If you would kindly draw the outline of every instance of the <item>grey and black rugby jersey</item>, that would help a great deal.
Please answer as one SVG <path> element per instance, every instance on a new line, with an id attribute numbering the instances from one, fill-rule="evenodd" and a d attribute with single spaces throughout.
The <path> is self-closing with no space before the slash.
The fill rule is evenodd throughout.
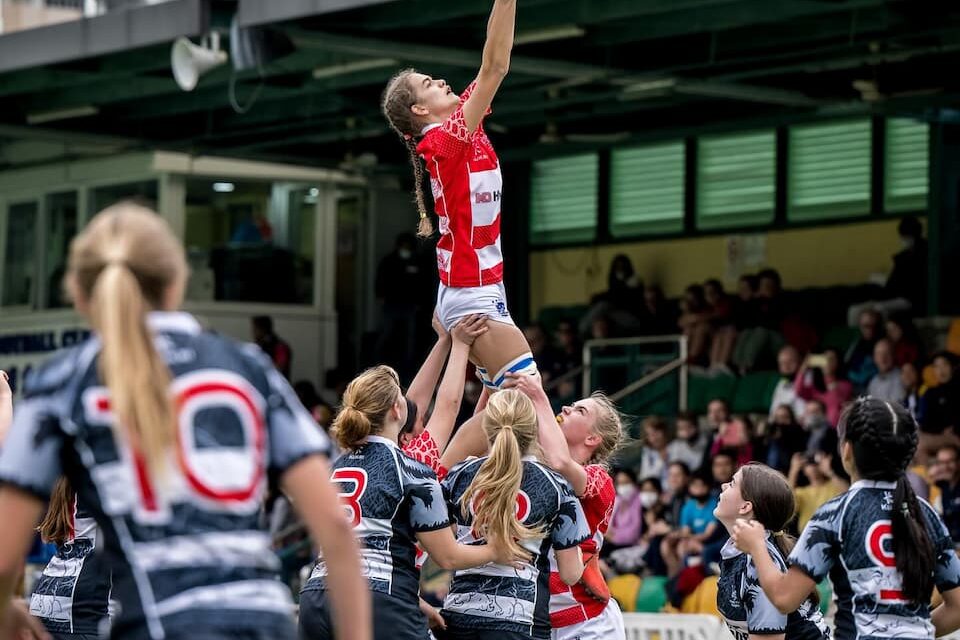
<path id="1" fill-rule="evenodd" d="M 339 487 L 340 496 L 360 543 L 362 570 L 372 590 L 397 597 L 415 609 L 418 602 L 420 571 L 416 564 L 416 533 L 440 530 L 450 525 L 442 491 L 434 473 L 429 467 L 403 454 L 395 441 L 371 435 L 363 446 L 352 452 L 345 452 L 333 465 L 332 481 Z M 303 591 L 326 589 L 327 565 L 321 555 Z"/>
<path id="2" fill-rule="evenodd" d="M 717 587 L 717 606 L 727 625 L 736 640 L 748 640 L 750 635 L 774 635 L 785 634 L 785 640 L 829 640 L 830 632 L 823 619 L 819 609 L 811 598 L 807 598 L 797 610 L 788 615 L 780 613 L 767 597 L 760 585 L 753 559 L 736 548 L 732 539 L 727 541 L 721 551 L 720 574 Z M 786 563 L 779 550 L 771 540 L 768 531 L 766 547 L 770 556 L 781 571 L 787 571 Z"/>
<path id="3" fill-rule="evenodd" d="M 99 529 L 90 514 L 77 507 L 73 515 L 73 538 L 66 543 L 57 545 L 55 555 L 47 564 L 30 597 L 30 613 L 41 620 L 48 631 L 57 634 L 80 634 L 99 636 L 107 626 L 111 588 L 110 573 L 99 554 L 95 553 Z"/>
<path id="4" fill-rule="evenodd" d="M 532 560 L 517 567 L 492 563 L 476 568 L 456 572 L 445 601 L 442 614 L 449 627 L 463 629 L 480 629 L 524 633 L 536 638 L 550 638 L 549 602 L 550 598 L 550 549 L 563 550 L 577 546 L 590 538 L 590 529 L 581 505 L 567 481 L 531 456 L 523 458 L 523 475 L 517 501 L 517 516 L 525 526 L 542 530 L 544 536 L 523 541 L 524 548 L 532 554 Z M 472 529 L 472 514 L 464 515 L 459 502 L 484 462 L 486 457 L 469 460 L 453 468 L 442 483 L 452 519 L 457 526 L 458 542 L 465 544 L 484 544 Z"/>
<path id="5" fill-rule="evenodd" d="M 893 504 L 895 483 L 861 480 L 854 483 L 848 492 L 829 501 L 820 507 L 806 526 L 787 562 L 818 582 L 830 574 L 838 609 L 835 618 L 835 639 L 840 640 L 863 640 L 897 638 L 934 638 L 928 603 L 914 604 L 903 599 L 901 594 L 902 578 L 896 566 L 892 548 L 891 512 L 899 506 Z M 938 515 L 926 501 L 919 500 L 927 532 L 934 546 L 936 557 L 934 581 L 939 591 L 944 592 L 960 586 L 960 565 L 950 535 Z"/>
<path id="6" fill-rule="evenodd" d="M 205 331 L 188 313 L 151 313 L 149 318 L 158 350 L 170 368 L 178 429 L 176 450 L 170 454 L 169 473 L 155 484 L 146 472 L 142 456 L 115 436 L 109 394 L 97 375 L 100 342 L 96 337 L 57 355 L 29 376 L 0 460 L 0 480 L 46 499 L 57 477 L 64 473 L 99 525 L 104 539 L 104 554 L 113 576 L 113 593 L 120 608 L 110 637 L 123 639 L 197 637 L 208 631 L 237 630 L 274 638 L 293 638 L 290 591 L 278 580 L 278 561 L 258 518 L 269 475 L 277 476 L 304 457 L 329 450 L 326 438 L 266 356 L 255 345 L 243 345 Z"/>

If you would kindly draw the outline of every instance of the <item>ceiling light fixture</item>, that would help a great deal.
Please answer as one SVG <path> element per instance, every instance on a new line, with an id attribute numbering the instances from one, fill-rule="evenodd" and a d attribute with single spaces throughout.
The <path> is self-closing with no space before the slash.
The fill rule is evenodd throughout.
<path id="1" fill-rule="evenodd" d="M 400 65 L 397 60 L 389 58 L 372 59 L 360 60 L 316 68 L 313 71 L 313 79 L 326 79 L 374 69 Z"/>
<path id="2" fill-rule="evenodd" d="M 518 46 L 522 45 L 554 41 L 566 39 L 583 37 L 586 33 L 584 29 L 576 25 L 564 25 L 518 33 L 513 43 Z"/>

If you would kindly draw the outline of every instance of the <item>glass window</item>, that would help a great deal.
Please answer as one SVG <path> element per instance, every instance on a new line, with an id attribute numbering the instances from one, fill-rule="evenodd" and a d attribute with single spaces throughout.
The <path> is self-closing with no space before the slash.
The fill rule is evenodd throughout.
<path id="1" fill-rule="evenodd" d="M 634 234 L 679 232 L 683 230 L 684 203 L 685 150 L 683 140 L 668 143 L 614 150 L 611 154 L 610 230 L 613 236 L 620 237 Z"/>
<path id="2" fill-rule="evenodd" d="M 146 181 L 97 187 L 89 189 L 89 206 L 88 211 L 90 217 L 110 206 L 124 200 L 133 200 L 156 211 L 158 200 L 158 183 L 156 179 Z"/>
<path id="3" fill-rule="evenodd" d="M 63 278 L 66 271 L 66 263 L 71 240 L 78 233 L 78 194 L 74 191 L 46 195 L 46 225 L 44 241 L 43 268 L 45 287 L 45 308 L 60 308 L 70 306 L 63 288 Z"/>
<path id="4" fill-rule="evenodd" d="M 773 221 L 775 208 L 776 139 L 774 130 L 702 137 L 698 140 L 696 225 L 700 229 L 706 229 L 769 224 Z"/>
<path id="5" fill-rule="evenodd" d="M 10 204 L 7 211 L 3 280 L 3 306 L 32 305 L 34 301 L 35 273 L 35 265 L 38 206 L 36 202 Z"/>
<path id="6" fill-rule="evenodd" d="M 317 189 L 301 184 L 201 179 L 188 179 L 186 183 L 186 219 L 184 239 L 192 272 L 187 294 L 188 299 L 306 304 L 313 303 L 313 283 Z"/>
<path id="7" fill-rule="evenodd" d="M 591 153 L 536 161 L 532 165 L 531 188 L 530 243 L 539 245 L 562 242 L 589 241 L 595 239 L 598 213 L 598 154 Z"/>
<path id="8" fill-rule="evenodd" d="M 884 211 L 894 213 L 909 211 L 922 210 L 926 208 L 929 188 L 929 124 L 906 119 L 888 119 L 886 123 L 886 149 L 885 166 Z"/>
<path id="9" fill-rule="evenodd" d="M 801 125 L 789 129 L 789 145 L 787 214 L 790 221 L 820 220 L 828 218 L 849 217 L 866 214 L 870 212 L 872 135 L 870 120 L 862 120 Z"/>

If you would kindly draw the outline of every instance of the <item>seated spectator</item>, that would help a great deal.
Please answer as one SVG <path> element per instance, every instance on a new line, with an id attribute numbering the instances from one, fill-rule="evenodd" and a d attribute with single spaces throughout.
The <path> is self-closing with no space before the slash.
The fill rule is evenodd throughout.
<path id="1" fill-rule="evenodd" d="M 803 426 L 808 435 L 806 451 L 807 456 L 814 456 L 817 452 L 828 450 L 827 442 L 831 439 L 836 439 L 836 429 L 827 416 L 826 406 L 822 400 L 812 400 L 806 404 L 806 411 L 803 422 Z"/>
<path id="2" fill-rule="evenodd" d="M 646 286 L 643 292 L 644 305 L 641 314 L 641 322 L 640 335 L 670 335 L 676 333 L 677 321 L 678 314 L 674 308 L 666 299 L 660 286 L 655 284 Z"/>
<path id="3" fill-rule="evenodd" d="M 920 374 L 915 364 L 911 362 L 906 362 L 900 367 L 901 377 L 901 381 L 904 391 L 904 396 L 899 400 L 921 424 L 920 411 L 921 399 L 926 389 L 921 386 Z"/>
<path id="4" fill-rule="evenodd" d="M 552 379 L 553 375 L 554 363 L 556 359 L 556 353 L 549 341 L 547 333 L 542 325 L 538 323 L 534 323 L 523 328 L 523 333 L 530 348 L 531 353 L 538 365 L 539 370 L 544 383 L 548 383 Z"/>
<path id="5" fill-rule="evenodd" d="M 612 259 L 608 275 L 608 289 L 592 298 L 590 308 L 581 321 L 581 333 L 587 334 L 595 318 L 601 315 L 607 317 L 618 334 L 629 335 L 636 333 L 640 327 L 640 319 L 643 295 L 643 286 L 635 274 L 632 262 L 626 254 L 618 254 Z"/>
<path id="6" fill-rule="evenodd" d="M 960 421 L 960 380 L 954 375 L 955 365 L 955 356 L 948 352 L 940 352 L 933 358 L 933 368 L 938 385 L 926 391 L 921 401 L 920 413 L 921 419 L 920 448 L 928 455 L 932 455 L 944 444 L 960 444 L 956 434 Z"/>
<path id="7" fill-rule="evenodd" d="M 700 432 L 695 414 L 688 412 L 681 412 L 676 419 L 676 438 L 667 445 L 667 458 L 670 463 L 681 462 L 689 469 L 699 469 L 710 443 L 708 436 Z"/>
<path id="8" fill-rule="evenodd" d="M 710 473 L 713 482 L 711 489 L 715 497 L 719 497 L 722 485 L 731 481 L 738 467 L 736 463 L 736 455 L 729 450 L 722 450 L 712 457 L 710 468 Z"/>
<path id="9" fill-rule="evenodd" d="M 728 402 L 721 398 L 715 398 L 708 403 L 704 426 L 704 431 L 710 436 L 711 440 L 715 435 L 730 418 L 730 412 Z"/>
<path id="10" fill-rule="evenodd" d="M 667 484 L 661 502 L 665 507 L 663 518 L 671 528 L 678 527 L 682 507 L 688 497 L 687 492 L 688 486 L 691 476 L 690 468 L 681 461 L 673 461 L 668 465 Z"/>
<path id="11" fill-rule="evenodd" d="M 893 345 L 894 359 L 896 367 L 902 367 L 907 363 L 915 364 L 921 361 L 922 355 L 922 343 L 918 330 L 907 313 L 901 312 L 890 315 L 885 324 L 887 337 Z"/>
<path id="12" fill-rule="evenodd" d="M 668 433 L 668 425 L 664 420 L 658 417 L 653 416 L 644 420 L 642 427 L 644 438 L 644 445 L 641 462 L 639 477 L 644 478 L 655 477 L 662 483 L 666 481 L 666 477 L 668 458 L 668 452 L 667 448 L 670 440 Z"/>
<path id="13" fill-rule="evenodd" d="M 668 568 L 668 575 L 673 576 L 679 572 L 687 556 L 698 555 L 702 552 L 704 542 L 710 538 L 717 526 L 713 513 L 717 503 L 717 497 L 712 493 L 707 479 L 698 473 L 691 479 L 688 488 L 689 497 L 684 504 L 681 513 L 679 530 L 672 532 L 665 537 L 661 546 L 661 554 Z"/>
<path id="14" fill-rule="evenodd" d="M 731 359 L 737 334 L 734 322 L 734 311 L 732 298 L 724 291 L 722 283 L 716 279 L 709 279 L 704 284 L 704 292 L 709 311 L 708 319 L 711 327 L 712 337 L 710 355 L 710 369 L 726 370 Z"/>
<path id="15" fill-rule="evenodd" d="M 826 410 L 826 416 L 832 426 L 837 426 L 844 404 L 853 398 L 853 386 L 845 377 L 841 369 L 840 353 L 835 349 L 829 348 L 821 356 L 809 355 L 797 375 L 795 385 L 798 396 L 806 401 L 817 400 L 823 403 Z"/>
<path id="16" fill-rule="evenodd" d="M 732 318 L 735 328 L 739 331 L 757 326 L 754 301 L 759 284 L 759 280 L 756 275 L 746 274 L 739 277 L 736 296 L 732 301 Z"/>
<path id="17" fill-rule="evenodd" d="M 873 359 L 878 372 L 870 381 L 867 386 L 867 394 L 874 397 L 890 402 L 900 402 L 905 396 L 905 391 L 901 378 L 901 372 L 895 365 L 893 347 L 889 340 L 882 339 L 877 341 L 875 345 Z"/>
<path id="18" fill-rule="evenodd" d="M 927 243 L 923 236 L 923 226 L 915 216 L 906 216 L 901 219 L 898 228 L 902 249 L 892 257 L 893 267 L 882 292 L 881 300 L 851 306 L 848 312 L 849 325 L 855 325 L 860 313 L 864 308 L 874 308 L 885 314 L 900 312 L 907 312 L 913 316 L 923 315 L 926 311 L 927 251 Z"/>
<path id="19" fill-rule="evenodd" d="M 799 423 L 790 404 L 781 404 L 774 413 L 773 417 L 767 426 L 767 436 L 766 465 L 785 474 L 789 471 L 791 462 L 795 454 L 805 452 L 809 435 Z"/>
<path id="20" fill-rule="evenodd" d="M 688 347 L 687 363 L 702 366 L 707 364 L 711 329 L 709 321 L 709 309 L 706 302 L 703 287 L 695 284 L 687 287 L 685 293 L 680 302 L 681 313 L 677 325 L 681 333 L 687 337 Z"/>
<path id="21" fill-rule="evenodd" d="M 648 560 L 652 559 L 649 554 L 650 546 L 650 540 L 657 537 L 654 532 L 658 529 L 657 524 L 662 518 L 663 506 L 660 500 L 662 486 L 657 479 L 653 477 L 642 479 L 638 495 L 642 514 L 642 534 L 630 545 L 625 545 L 612 549 L 608 557 L 608 565 L 620 573 L 639 573 L 647 566 Z"/>
<path id="22" fill-rule="evenodd" d="M 842 479 L 837 477 L 833 470 L 831 455 L 819 453 L 814 456 L 796 453 L 791 460 L 788 480 L 794 491 L 797 503 L 797 526 L 798 532 L 802 532 L 804 528 L 818 508 L 831 499 L 847 490 L 850 486 Z M 809 483 L 805 486 L 799 486 L 798 480 L 801 470 Z"/>
<path id="23" fill-rule="evenodd" d="M 785 345 L 778 354 L 778 371 L 781 377 L 773 393 L 768 419 L 773 420 L 776 411 L 783 405 L 788 405 L 795 417 L 804 415 L 805 400 L 797 395 L 795 381 L 800 365 L 800 355 L 796 348 L 790 345 Z"/>
<path id="24" fill-rule="evenodd" d="M 753 460 L 753 446 L 751 442 L 752 432 L 752 425 L 746 417 L 736 416 L 725 422 L 711 445 L 710 454 L 715 456 L 723 450 L 727 451 L 734 455 L 737 468 Z"/>
<path id="25" fill-rule="evenodd" d="M 555 331 L 556 346 L 554 352 L 554 360 L 550 363 L 552 384 L 550 390 L 550 396 L 561 402 L 570 403 L 579 395 L 579 379 L 572 372 L 580 368 L 582 363 L 582 346 L 578 338 L 575 325 L 572 321 L 564 319 L 559 322 Z M 560 381 L 567 374 L 574 376 Z"/>
<path id="26" fill-rule="evenodd" d="M 608 529 L 604 537 L 605 541 L 600 554 L 605 558 L 614 550 L 634 546 L 639 542 L 643 529 L 642 506 L 641 497 L 635 473 L 628 469 L 620 469 L 614 472 L 614 480 L 617 493 Z"/>
<path id="27" fill-rule="evenodd" d="M 960 466 L 958 466 L 958 456 L 960 449 L 954 445 L 944 445 L 937 450 L 935 463 L 932 467 L 930 478 L 940 490 L 940 512 L 953 540 L 956 545 L 960 546 Z"/>
<path id="28" fill-rule="evenodd" d="M 288 343 L 279 337 L 275 332 L 272 317 L 265 315 L 251 317 L 251 325 L 253 341 L 269 356 L 277 369 L 288 379 L 291 373 L 292 351 Z"/>
<path id="29" fill-rule="evenodd" d="M 844 363 L 847 373 L 847 377 L 857 390 L 864 390 L 868 382 L 876 374 L 877 369 L 873 359 L 873 351 L 877 341 L 883 336 L 882 318 L 876 310 L 871 308 L 863 310 L 860 315 L 859 322 L 860 337 L 849 348 L 844 357 Z"/>
<path id="30" fill-rule="evenodd" d="M 776 360 L 778 352 L 784 342 L 781 332 L 781 327 L 784 316 L 782 300 L 781 281 L 779 273 L 772 269 L 767 269 L 758 274 L 758 289 L 752 301 L 753 312 L 749 318 L 750 325 L 742 330 L 737 339 L 732 359 L 735 368 L 741 373 L 772 368 Z"/>

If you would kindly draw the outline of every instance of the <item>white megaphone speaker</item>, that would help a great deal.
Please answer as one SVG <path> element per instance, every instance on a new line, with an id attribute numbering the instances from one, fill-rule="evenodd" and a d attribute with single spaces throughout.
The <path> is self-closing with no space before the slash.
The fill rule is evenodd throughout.
<path id="1" fill-rule="evenodd" d="M 227 54 L 220 50 L 219 34 L 212 33 L 198 46 L 185 37 L 180 37 L 174 42 L 171 52 L 171 64 L 174 77 L 180 88 L 185 91 L 192 91 L 197 85 L 200 76 L 214 68 L 225 63 L 228 58 Z"/>

